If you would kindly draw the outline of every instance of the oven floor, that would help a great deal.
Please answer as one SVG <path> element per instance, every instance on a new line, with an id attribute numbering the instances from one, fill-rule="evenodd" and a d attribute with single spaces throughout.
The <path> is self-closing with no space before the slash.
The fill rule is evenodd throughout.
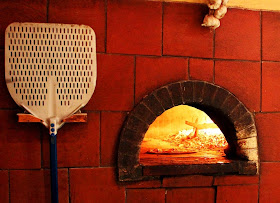
<path id="1" fill-rule="evenodd" d="M 219 151 L 203 151 L 201 152 L 182 154 L 150 154 L 144 153 L 140 155 L 140 164 L 145 166 L 162 165 L 180 165 L 199 164 L 208 164 L 225 163 L 229 163 L 232 161 L 226 158 L 224 153 Z"/>
<path id="2" fill-rule="evenodd" d="M 217 174 L 215 175 L 234 174 L 243 174 L 242 169 L 244 165 L 249 171 L 248 173 L 255 173 L 256 170 L 255 163 L 250 163 L 244 160 L 233 160 L 229 159 L 225 156 L 224 152 L 218 151 L 202 151 L 200 152 L 184 154 L 165 154 L 161 153 L 157 154 L 143 153 L 140 154 L 140 164 L 143 168 L 143 175 L 146 176 L 176 175 L 188 175 L 199 174 L 210 175 Z"/>

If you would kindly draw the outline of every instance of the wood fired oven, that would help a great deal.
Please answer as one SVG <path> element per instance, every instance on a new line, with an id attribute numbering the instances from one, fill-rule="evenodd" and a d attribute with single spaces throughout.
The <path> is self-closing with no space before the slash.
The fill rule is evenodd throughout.
<path id="1" fill-rule="evenodd" d="M 152 179 L 162 176 L 195 174 L 212 175 L 237 174 L 244 175 L 252 175 L 258 173 L 259 160 L 258 155 L 257 132 L 254 119 L 254 115 L 232 93 L 225 89 L 214 84 L 202 81 L 180 81 L 162 87 L 154 91 L 145 97 L 129 114 L 124 124 L 122 129 L 118 151 L 118 169 L 120 181 L 126 181 Z"/>

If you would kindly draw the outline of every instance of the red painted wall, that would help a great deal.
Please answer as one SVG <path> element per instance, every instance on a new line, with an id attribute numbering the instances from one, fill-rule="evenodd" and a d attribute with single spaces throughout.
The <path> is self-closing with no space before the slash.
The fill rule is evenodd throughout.
<path id="1" fill-rule="evenodd" d="M 280 147 L 280 90 L 280 13 L 229 9 L 228 13 L 221 22 L 221 27 L 214 32 L 200 26 L 203 17 L 208 11 L 207 6 L 177 3 L 145 2 L 130 3 L 118 0 L 12 0 L 1 0 L 0 5 L 0 175 L 0 203 L 15 202 L 50 202 L 49 159 L 48 130 L 38 124 L 19 124 L 16 120 L 16 113 L 21 111 L 11 99 L 6 87 L 4 77 L 4 31 L 8 24 L 15 21 L 26 22 L 72 23 L 89 25 L 95 30 L 97 37 L 98 78 L 96 90 L 90 102 L 84 109 L 89 115 L 87 124 L 65 124 L 58 134 L 59 198 L 61 203 L 68 202 L 128 202 L 158 202 L 256 202 L 280 202 Z M 233 93 L 255 114 L 258 130 L 261 166 L 259 176 L 242 177 L 238 176 L 213 177 L 201 176 L 170 177 L 159 180 L 125 184 L 117 182 L 116 169 L 116 156 L 119 133 L 125 116 L 142 97 L 160 86 L 183 79 L 199 79 L 209 81 L 224 87 Z"/>

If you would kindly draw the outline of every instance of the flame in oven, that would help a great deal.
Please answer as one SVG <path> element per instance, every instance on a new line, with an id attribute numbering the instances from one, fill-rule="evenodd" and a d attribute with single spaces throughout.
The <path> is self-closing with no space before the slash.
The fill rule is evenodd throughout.
<path id="1" fill-rule="evenodd" d="M 225 149 L 229 146 L 222 132 L 206 113 L 193 107 L 185 105 L 181 105 L 168 110 L 158 117 L 154 122 L 149 128 L 145 135 L 141 148 L 141 153 L 160 154 L 185 154 L 198 153 L 207 151 L 209 152 L 214 151 L 223 154 Z"/>

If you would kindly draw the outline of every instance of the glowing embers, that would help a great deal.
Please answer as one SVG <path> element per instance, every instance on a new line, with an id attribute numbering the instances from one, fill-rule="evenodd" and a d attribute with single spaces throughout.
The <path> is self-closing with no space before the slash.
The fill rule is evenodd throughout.
<path id="1" fill-rule="evenodd" d="M 179 157 L 186 157 L 190 158 L 192 157 L 207 159 L 207 158 L 214 159 L 225 157 L 224 150 L 228 148 L 228 144 L 223 134 L 217 126 L 206 113 L 193 107 L 185 105 L 180 105 L 166 111 L 153 122 L 146 133 L 141 146 L 141 150 L 140 159 L 145 160 L 143 159 L 155 157 L 152 155 L 167 155 Z"/>

